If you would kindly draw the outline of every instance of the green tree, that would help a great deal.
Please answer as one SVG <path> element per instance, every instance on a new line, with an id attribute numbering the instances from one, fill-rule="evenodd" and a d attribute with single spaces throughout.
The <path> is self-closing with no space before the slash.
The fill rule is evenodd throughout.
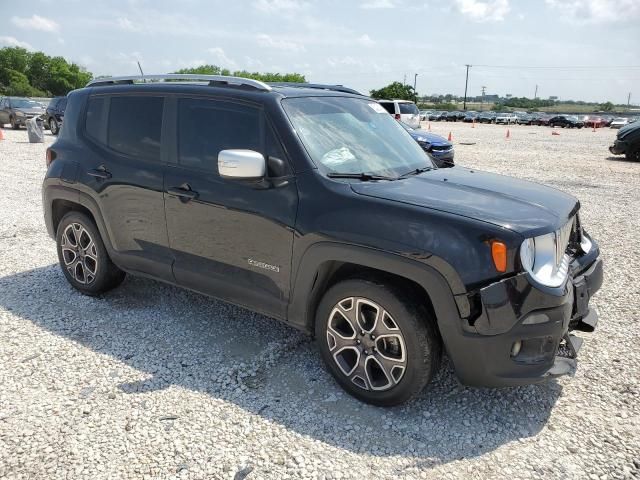
<path id="1" fill-rule="evenodd" d="M 614 110 L 614 106 L 611 101 L 610 103 L 609 101 L 599 105 L 599 109 L 605 112 L 610 112 Z"/>
<path id="2" fill-rule="evenodd" d="M 0 48 L 0 93 L 16 95 L 36 96 L 65 95 L 71 90 L 83 87 L 92 78 L 92 74 L 76 64 L 67 62 L 63 57 L 50 57 L 40 51 L 32 53 L 23 48 L 15 47 Z"/>
<path id="3" fill-rule="evenodd" d="M 183 68 L 173 73 L 182 74 L 196 74 L 217 75 L 234 76 L 254 79 L 266 82 L 281 82 L 302 83 L 306 82 L 305 76 L 297 73 L 271 73 L 249 72 L 245 70 L 233 71 L 214 65 L 204 65 L 190 68 Z"/>
<path id="4" fill-rule="evenodd" d="M 378 90 L 371 90 L 370 94 L 372 98 L 381 99 L 398 99 L 416 101 L 418 96 L 412 86 L 404 85 L 399 82 L 394 82 Z"/>

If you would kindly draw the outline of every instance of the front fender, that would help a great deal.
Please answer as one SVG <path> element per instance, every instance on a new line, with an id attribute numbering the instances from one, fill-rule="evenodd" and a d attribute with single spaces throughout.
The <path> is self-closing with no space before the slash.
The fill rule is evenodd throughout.
<path id="1" fill-rule="evenodd" d="M 306 249 L 297 269 L 287 316 L 291 325 L 312 334 L 315 314 L 314 308 L 323 292 L 328 278 L 331 272 L 329 266 L 336 262 L 354 264 L 394 274 L 412 281 L 421 286 L 428 294 L 434 309 L 438 326 L 446 349 L 453 347 L 458 337 L 463 333 L 462 326 L 463 320 L 460 315 L 454 292 L 444 276 L 433 266 L 412 259 L 367 247 L 328 242 L 319 242 Z"/>

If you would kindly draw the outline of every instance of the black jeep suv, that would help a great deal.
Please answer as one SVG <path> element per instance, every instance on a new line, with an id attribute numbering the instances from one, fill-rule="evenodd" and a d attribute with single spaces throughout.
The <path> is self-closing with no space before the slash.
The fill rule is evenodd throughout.
<path id="1" fill-rule="evenodd" d="M 98 80 L 69 94 L 64 129 L 47 154 L 48 169 L 42 190 L 47 230 L 56 241 L 61 269 L 70 283 L 83 293 L 96 296 L 120 284 L 127 273 L 144 275 L 229 301 L 285 322 L 315 336 L 328 369 L 342 386 L 355 397 L 377 405 L 397 405 L 421 391 L 437 371 L 443 351 L 447 353 L 461 382 L 477 386 L 509 386 L 539 382 L 571 371 L 582 340 L 568 333 L 572 330 L 593 331 L 598 318 L 588 301 L 603 283 L 598 244 L 582 228 L 578 200 L 557 190 L 516 179 L 457 167 L 439 170 L 406 131 L 375 101 L 342 86 L 268 84 L 243 78 L 164 75 L 147 77 L 144 85 L 129 77 Z"/>

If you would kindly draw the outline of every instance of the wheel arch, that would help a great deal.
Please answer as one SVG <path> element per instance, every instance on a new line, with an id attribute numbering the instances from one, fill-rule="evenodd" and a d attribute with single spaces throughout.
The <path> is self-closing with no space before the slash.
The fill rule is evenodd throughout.
<path id="1" fill-rule="evenodd" d="M 306 251 L 299 264 L 292 289 L 292 294 L 288 312 L 288 319 L 291 324 L 313 335 L 316 309 L 324 293 L 334 284 L 343 279 L 364 276 L 374 276 L 398 282 L 416 296 L 424 296 L 424 305 L 434 317 L 438 331 L 444 342 L 445 348 L 456 335 L 462 334 L 461 319 L 458 305 L 452 288 L 440 271 L 434 267 L 406 257 L 365 247 L 327 242 L 322 242 L 312 246 Z"/>
<path id="2" fill-rule="evenodd" d="M 88 195 L 77 190 L 60 185 L 46 185 L 43 191 L 43 202 L 45 210 L 45 221 L 49 235 L 55 239 L 58 225 L 61 219 L 70 211 L 78 211 L 86 214 L 93 220 L 97 227 L 103 242 L 110 256 L 113 254 L 113 249 L 103 217 L 97 203 Z"/>

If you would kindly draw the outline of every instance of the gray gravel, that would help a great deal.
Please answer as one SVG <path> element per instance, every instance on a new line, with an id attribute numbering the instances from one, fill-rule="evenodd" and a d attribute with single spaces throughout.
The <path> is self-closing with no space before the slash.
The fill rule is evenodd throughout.
<path id="1" fill-rule="evenodd" d="M 562 131 L 554 137 L 546 127 L 511 126 L 511 139 L 505 139 L 506 127 L 433 123 L 434 133 L 453 132 L 459 164 L 544 182 L 580 197 L 584 224 L 601 245 L 606 266 L 604 286 L 592 302 L 600 312 L 600 328 L 585 340 L 576 376 L 543 385 L 499 390 L 459 387 L 448 365 L 418 400 L 395 409 L 380 409 L 359 403 L 342 392 L 323 369 L 313 343 L 295 331 L 254 313 L 147 279 L 129 278 L 121 287 L 100 299 L 85 297 L 70 288 L 57 265 L 54 244 L 47 236 L 43 225 L 40 188 L 44 172 L 44 145 L 28 144 L 26 131 L 5 131 L 0 146 L 0 479 L 202 478 L 244 479 L 330 478 L 631 478 L 640 476 L 640 338 L 638 320 L 640 316 L 640 220 L 640 165 L 610 157 L 606 148 L 614 137 L 614 131 Z"/>

